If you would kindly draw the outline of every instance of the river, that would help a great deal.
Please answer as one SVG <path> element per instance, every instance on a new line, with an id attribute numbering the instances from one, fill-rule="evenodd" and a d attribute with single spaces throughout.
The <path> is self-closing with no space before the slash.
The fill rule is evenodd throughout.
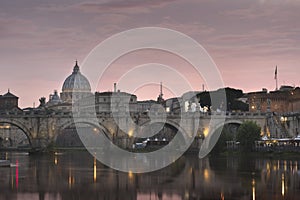
<path id="1" fill-rule="evenodd" d="M 2 157 L 11 160 L 13 167 L 0 167 L 0 199 L 11 200 L 17 199 L 28 200 L 68 200 L 79 199 L 124 200 L 154 200 L 158 199 L 168 200 L 211 199 L 222 200 L 227 199 L 268 200 L 297 199 L 300 195 L 300 159 L 282 159 L 239 157 L 235 156 L 219 157 L 208 157 L 201 160 L 195 155 L 185 155 L 168 167 L 158 171 L 144 174 L 124 173 L 106 167 L 85 151 L 72 151 L 61 153 L 54 153 L 50 155 L 40 155 L 30 156 L 25 153 L 15 152 L 1 153 Z"/>

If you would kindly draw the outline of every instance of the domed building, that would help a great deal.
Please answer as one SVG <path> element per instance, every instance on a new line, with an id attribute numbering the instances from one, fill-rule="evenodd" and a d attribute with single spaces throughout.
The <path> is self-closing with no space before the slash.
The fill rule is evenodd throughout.
<path id="1" fill-rule="evenodd" d="M 54 93 L 49 95 L 49 102 L 48 100 L 47 105 L 48 107 L 53 105 L 57 105 L 62 103 L 62 101 L 59 96 L 56 89 L 55 91 L 54 89 Z"/>
<path id="2" fill-rule="evenodd" d="M 78 62 L 76 61 L 72 74 L 68 76 L 64 82 L 62 87 L 62 91 L 60 95 L 61 100 L 64 102 L 69 103 L 73 103 L 82 98 L 92 95 L 91 91 L 91 87 L 89 82 L 87 78 L 83 75 L 81 73 L 78 64 Z"/>

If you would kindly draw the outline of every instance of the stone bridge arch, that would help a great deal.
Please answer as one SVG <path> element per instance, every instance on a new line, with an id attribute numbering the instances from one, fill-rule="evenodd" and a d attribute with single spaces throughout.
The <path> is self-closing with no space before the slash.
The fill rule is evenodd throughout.
<path id="1" fill-rule="evenodd" d="M 189 138 L 189 134 L 186 131 L 186 130 L 181 127 L 177 122 L 173 120 L 167 119 L 166 121 L 154 120 L 153 121 L 149 120 L 143 122 L 139 124 L 140 128 L 141 131 L 142 129 L 146 127 L 152 123 L 164 123 L 164 125 L 166 124 L 170 126 L 171 127 L 175 128 L 179 133 L 180 131 L 180 133 L 184 139 L 185 144 L 191 143 Z"/>
<path id="2" fill-rule="evenodd" d="M 247 121 L 252 121 L 256 123 L 260 128 L 261 126 L 261 129 L 263 129 L 265 124 L 265 118 L 262 119 L 260 118 L 257 119 L 251 118 L 244 119 L 246 118 L 238 119 L 234 119 L 236 118 L 230 119 L 231 118 L 227 119 L 226 120 L 224 123 L 217 124 L 215 127 L 214 126 L 212 130 L 215 131 L 222 127 L 223 126 L 227 124 L 238 124 L 240 125 Z"/>
<path id="3" fill-rule="evenodd" d="M 211 127 L 211 129 L 209 131 L 209 135 L 212 135 L 222 127 L 229 124 L 238 124 L 240 125 L 247 121 L 254 121 L 262 130 L 263 128 L 262 124 L 258 121 L 253 119 L 228 119 L 224 122 L 216 125 L 217 126 Z"/>
<path id="4" fill-rule="evenodd" d="M 245 122 L 241 120 L 231 119 L 230 120 L 226 120 L 225 122 L 219 124 L 214 127 L 213 128 L 211 133 L 213 133 L 220 128 L 228 124 L 238 124 L 240 125 L 244 123 Z"/>
<path id="5" fill-rule="evenodd" d="M 203 158 L 209 154 L 216 144 L 222 132 L 222 127 L 227 124 L 242 124 L 243 122 L 242 120 L 232 119 L 228 119 L 228 117 L 225 121 L 221 120 L 218 122 L 214 122 L 217 124 L 211 124 L 210 122 L 206 124 L 203 124 L 203 130 L 207 130 L 206 135 L 204 132 L 204 138 L 201 145 L 199 153 L 199 157 L 202 158 Z"/>
<path id="6" fill-rule="evenodd" d="M 65 122 L 61 125 L 58 128 L 57 133 L 54 138 L 53 141 L 56 141 L 57 137 L 62 134 L 63 130 L 66 129 L 66 128 L 76 124 L 83 124 L 88 125 L 102 131 L 105 136 L 111 140 L 112 140 L 112 135 L 108 129 L 102 124 L 99 121 L 95 120 L 83 119 L 81 119 L 77 121 L 72 120 Z"/>
<path id="7" fill-rule="evenodd" d="M 1 118 L 0 121 L 0 123 L 4 123 L 12 125 L 18 127 L 26 136 L 28 140 L 30 147 L 32 147 L 32 143 L 33 139 L 34 139 L 30 130 L 30 128 L 25 125 L 25 122 L 20 121 L 16 119 L 5 119 Z"/>

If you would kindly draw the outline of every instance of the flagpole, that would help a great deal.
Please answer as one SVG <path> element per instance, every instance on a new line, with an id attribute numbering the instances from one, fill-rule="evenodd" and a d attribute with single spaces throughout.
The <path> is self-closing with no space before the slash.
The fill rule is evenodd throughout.
<path id="1" fill-rule="evenodd" d="M 277 72 L 278 74 L 277 68 L 277 64 L 276 66 L 275 73 L 276 87 L 276 92 L 278 89 L 278 79 Z"/>

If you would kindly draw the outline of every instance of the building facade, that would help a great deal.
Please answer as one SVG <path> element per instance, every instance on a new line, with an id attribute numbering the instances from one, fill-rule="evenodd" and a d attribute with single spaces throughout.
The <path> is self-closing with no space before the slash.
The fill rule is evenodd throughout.
<path id="1" fill-rule="evenodd" d="M 289 113 L 300 112 L 300 88 L 298 87 L 296 88 L 288 86 L 282 86 L 279 90 L 275 91 L 272 91 L 268 92 L 265 88 L 261 91 L 248 93 L 247 96 L 249 107 L 250 112 L 268 112 L 285 113 Z"/>
<path id="2" fill-rule="evenodd" d="M 78 108 L 82 111 L 88 112 L 92 112 L 94 111 L 98 113 L 105 112 L 118 112 L 121 110 L 128 112 L 136 112 L 137 110 L 137 99 L 136 95 L 131 94 L 124 92 L 122 92 L 118 90 L 119 91 L 113 92 L 97 92 L 93 95 L 88 96 L 78 101 Z"/>

